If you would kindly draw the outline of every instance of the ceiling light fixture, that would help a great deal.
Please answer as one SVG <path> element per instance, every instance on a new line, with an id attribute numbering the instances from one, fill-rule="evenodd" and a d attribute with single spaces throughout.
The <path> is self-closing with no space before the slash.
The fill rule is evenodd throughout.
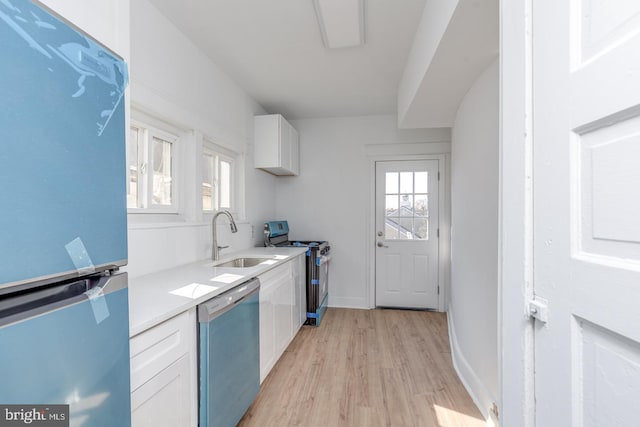
<path id="1" fill-rule="evenodd" d="M 364 0 L 313 0 L 318 21 L 324 45 L 328 48 L 341 48 L 358 46 L 364 44 Z"/>

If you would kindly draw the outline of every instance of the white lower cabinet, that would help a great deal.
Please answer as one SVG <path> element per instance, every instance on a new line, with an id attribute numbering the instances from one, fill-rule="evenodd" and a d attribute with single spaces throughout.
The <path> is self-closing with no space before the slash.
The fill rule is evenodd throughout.
<path id="1" fill-rule="evenodd" d="M 300 317 L 300 276 L 304 277 L 304 253 L 294 259 L 258 276 L 261 282 L 260 295 L 260 378 L 261 384 L 292 340 L 302 324 Z"/>
<path id="2" fill-rule="evenodd" d="M 132 427 L 193 427 L 198 425 L 197 408 L 197 377 L 196 312 L 194 308 L 131 338 L 130 342 L 131 362 L 131 383 Z"/>
<path id="3" fill-rule="evenodd" d="M 135 336 L 130 339 L 132 427 L 196 427 L 198 423 L 197 330 L 196 307 Z M 306 256 L 302 254 L 258 276 L 261 282 L 260 297 L 260 383 L 264 380 L 288 346 L 306 318 L 305 285 Z"/>

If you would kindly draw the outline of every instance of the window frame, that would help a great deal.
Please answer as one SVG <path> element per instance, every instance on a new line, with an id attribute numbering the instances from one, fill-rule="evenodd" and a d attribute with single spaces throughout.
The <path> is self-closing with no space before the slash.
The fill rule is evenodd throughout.
<path id="1" fill-rule="evenodd" d="M 199 187 L 200 193 L 202 212 L 204 216 L 211 215 L 215 212 L 222 209 L 230 211 L 235 216 L 237 213 L 237 172 L 238 154 L 213 142 L 210 138 L 203 138 L 201 163 L 204 168 L 204 156 L 214 156 L 213 175 L 213 179 L 211 183 L 213 208 L 209 210 L 204 208 L 204 197 L 202 189 L 204 184 L 204 170 L 203 170 L 201 182 Z M 229 207 L 220 205 L 221 194 L 220 179 L 220 161 L 228 162 L 230 166 Z M 215 195 L 213 191 L 215 188 Z"/>
<path id="2" fill-rule="evenodd" d="M 139 132 L 142 131 L 142 138 L 138 138 L 138 163 L 137 167 L 138 175 L 137 202 L 142 207 L 127 207 L 127 213 L 132 214 L 168 214 L 175 215 L 179 214 L 181 190 L 180 185 L 180 153 L 181 149 L 180 144 L 182 132 L 176 128 L 159 120 L 148 117 L 136 118 L 132 117 L 129 124 L 129 136 L 132 128 L 137 128 Z M 172 144 L 171 151 L 171 205 L 153 204 L 153 166 L 148 165 L 153 165 L 154 143 L 154 138 L 162 140 Z M 127 186 L 129 183 L 129 164 L 127 160 Z M 141 160 L 140 152 L 143 156 L 144 164 Z"/>

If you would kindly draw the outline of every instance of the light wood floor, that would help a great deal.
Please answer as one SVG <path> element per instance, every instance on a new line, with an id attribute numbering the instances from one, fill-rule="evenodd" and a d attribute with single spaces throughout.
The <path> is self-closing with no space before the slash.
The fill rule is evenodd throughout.
<path id="1" fill-rule="evenodd" d="M 396 310 L 372 310 L 328 309 L 320 328 L 303 327 L 263 383 L 258 397 L 240 422 L 240 426 L 400 426 L 485 427 L 482 417 L 459 380 L 452 366 L 447 330 L 447 319 L 444 313 Z"/>

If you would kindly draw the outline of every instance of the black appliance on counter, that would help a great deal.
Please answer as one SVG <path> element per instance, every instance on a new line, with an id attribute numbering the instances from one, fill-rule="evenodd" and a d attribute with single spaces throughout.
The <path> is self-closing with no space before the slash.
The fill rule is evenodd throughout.
<path id="1" fill-rule="evenodd" d="M 292 247 L 306 247 L 306 303 L 307 307 L 306 312 L 307 319 L 305 325 L 319 326 L 323 315 L 327 308 L 328 296 L 328 267 L 330 259 L 330 244 L 326 241 L 289 241 L 289 230 L 288 221 L 272 221 L 266 222 L 264 226 L 265 246 Z"/>

